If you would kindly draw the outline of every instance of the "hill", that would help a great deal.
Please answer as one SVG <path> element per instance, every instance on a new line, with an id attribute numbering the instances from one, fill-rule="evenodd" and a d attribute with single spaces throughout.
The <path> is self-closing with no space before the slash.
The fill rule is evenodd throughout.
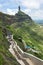
<path id="1" fill-rule="evenodd" d="M 26 14 L 24 12 L 21 11 L 18 11 L 18 13 L 15 14 L 15 16 L 12 15 L 5 14 L 0 12 L 0 57 L 1 57 L 0 62 L 1 65 L 19 65 L 19 63 L 16 61 L 16 59 L 11 55 L 11 53 L 8 51 L 9 45 L 11 44 L 7 40 L 6 38 L 5 32 L 2 31 L 4 30 L 3 28 L 5 28 L 7 30 L 11 31 L 14 37 L 14 39 L 16 40 L 21 49 L 26 52 L 28 53 L 30 53 L 40 58 L 43 59 L 43 27 L 42 27 L 34 22 L 31 18 L 31 17 Z M 24 46 L 21 40 L 24 40 L 27 46 L 30 46 L 32 49 L 34 49 L 35 51 L 38 51 L 39 53 L 35 53 L 31 51 L 28 51 L 24 48 Z M 19 40 L 19 37 L 21 40 Z M 4 36 L 3 35 L 4 35 Z M 5 37 L 4 37 L 5 36 Z"/>
<path id="2" fill-rule="evenodd" d="M 14 15 L 10 15 L 0 12 L 0 21 L 2 21 L 4 25 L 10 25 L 15 22 L 18 21 L 16 22 L 20 22 L 24 20 L 28 20 L 32 18 L 29 16 L 28 18 L 28 15 L 21 11 L 17 12 L 19 13 L 16 13 L 15 17 Z"/>
<path id="3" fill-rule="evenodd" d="M 20 65 L 16 60 L 11 54 L 8 49 L 9 49 L 9 46 L 10 44 L 7 40 L 5 36 L 5 33 L 3 31 L 4 29 L 2 25 L 0 25 L 0 65 Z"/>
<path id="4" fill-rule="evenodd" d="M 34 55 L 40 58 L 43 59 L 42 55 L 43 56 L 43 53 L 42 52 L 43 52 L 43 47 L 42 47 L 43 46 L 43 27 L 41 27 L 40 25 L 37 24 L 31 19 L 32 18 L 21 11 L 19 11 L 17 14 L 15 14 L 15 18 L 18 18 L 16 19 L 16 22 L 14 22 L 14 24 L 10 25 L 10 29 L 12 32 L 14 36 L 14 39 L 16 39 L 17 42 L 18 42 L 18 44 L 20 46 L 20 48 L 22 48 L 25 51 L 24 47 L 23 47 L 23 43 L 19 41 L 19 38 L 21 38 L 21 40 L 23 39 L 25 42 L 27 46 L 30 46 L 32 49 L 34 49 L 35 51 L 38 51 L 39 53 L 33 53 L 33 52 L 29 52 L 29 53 L 32 53 Z M 23 17 L 22 14 L 23 14 Z M 21 15 L 19 16 L 19 15 Z M 24 16 L 24 15 L 26 15 Z M 24 18 L 23 18 L 24 17 Z M 27 52 L 27 51 L 26 52 Z"/>

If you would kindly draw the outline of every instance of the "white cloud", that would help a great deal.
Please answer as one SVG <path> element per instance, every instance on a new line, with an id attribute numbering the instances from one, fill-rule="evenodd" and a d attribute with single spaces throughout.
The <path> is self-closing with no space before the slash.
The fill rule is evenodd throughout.
<path id="1" fill-rule="evenodd" d="M 41 5 L 43 2 L 43 0 L 38 0 Z"/>
<path id="2" fill-rule="evenodd" d="M 34 19 L 43 19 L 43 10 L 38 10 L 33 13 L 31 11 L 31 17 Z"/>
<path id="3" fill-rule="evenodd" d="M 6 13 L 11 15 L 15 15 L 15 12 L 16 14 L 18 10 L 16 9 L 10 9 L 8 8 Z"/>
<path id="4" fill-rule="evenodd" d="M 37 0 L 24 0 L 26 1 L 22 0 L 21 2 L 23 6 L 26 6 L 24 7 L 32 9 L 36 9 L 40 8 L 40 2 Z"/>
<path id="5" fill-rule="evenodd" d="M 32 17 L 34 19 L 43 19 L 43 10 L 41 9 L 40 8 L 41 4 L 43 4 L 43 0 L 26 0 L 24 1 L 25 0 L 21 1 L 22 5 L 26 7 L 27 9 L 23 11 Z"/>

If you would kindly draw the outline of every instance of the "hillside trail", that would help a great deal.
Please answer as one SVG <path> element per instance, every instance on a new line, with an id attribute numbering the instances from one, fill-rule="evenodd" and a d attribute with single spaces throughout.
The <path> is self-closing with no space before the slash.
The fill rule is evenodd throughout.
<path id="1" fill-rule="evenodd" d="M 21 50 L 21 48 L 18 46 L 16 41 L 14 41 L 14 39 L 12 37 L 7 36 L 7 38 L 11 45 L 9 46 L 9 50 L 11 53 L 16 59 L 19 62 L 20 65 L 43 65 L 43 61 L 42 61 L 42 64 L 40 64 L 38 61 L 41 61 L 39 60 L 37 61 L 38 60 L 31 56 L 28 56 L 28 54 L 24 52 L 23 50 Z M 33 60 L 32 60 L 33 59 Z M 36 61 L 37 61 L 37 62 Z"/>

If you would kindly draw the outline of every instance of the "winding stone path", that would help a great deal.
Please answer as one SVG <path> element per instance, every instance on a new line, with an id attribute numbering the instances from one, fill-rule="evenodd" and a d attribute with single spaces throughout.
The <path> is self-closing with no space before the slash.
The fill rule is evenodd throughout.
<path id="1" fill-rule="evenodd" d="M 43 60 L 41 60 L 37 58 L 36 57 L 31 55 L 32 54 L 28 54 L 22 51 L 20 47 L 17 45 L 16 40 L 15 42 L 11 36 L 10 39 L 8 35 L 7 38 L 8 40 L 11 44 L 9 48 L 9 50 L 11 53 L 16 59 L 20 64 L 21 65 L 43 65 Z"/>

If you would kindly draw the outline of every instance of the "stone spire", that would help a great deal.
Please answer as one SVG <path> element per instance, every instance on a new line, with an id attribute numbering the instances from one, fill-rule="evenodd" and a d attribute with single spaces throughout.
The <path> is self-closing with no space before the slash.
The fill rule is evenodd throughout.
<path id="1" fill-rule="evenodd" d="M 20 11 L 20 5 L 18 8 L 18 11 Z"/>

